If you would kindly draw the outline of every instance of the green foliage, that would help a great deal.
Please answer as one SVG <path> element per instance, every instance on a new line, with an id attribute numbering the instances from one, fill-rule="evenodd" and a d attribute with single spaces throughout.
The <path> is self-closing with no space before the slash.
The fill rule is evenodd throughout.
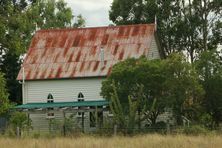
<path id="1" fill-rule="evenodd" d="M 16 80 L 17 75 L 22 61 L 22 57 L 28 48 L 31 39 L 33 35 L 37 30 L 42 29 L 56 28 L 75 27 L 84 27 L 85 22 L 81 15 L 75 17 L 73 16 L 71 8 L 67 6 L 67 3 L 62 0 L 37 0 L 33 1 L 23 0 L 4 0 L 0 2 L 0 70 L 5 73 L 6 79 L 6 84 L 8 89 L 9 95 L 9 99 L 14 102 L 21 103 L 21 86 Z M 73 18 L 76 18 L 76 22 L 75 20 L 73 24 Z"/>
<path id="2" fill-rule="evenodd" d="M 119 119 L 130 112 L 130 102 L 128 98 L 129 97 L 132 99 L 139 101 L 137 109 L 141 111 L 141 121 L 148 119 L 152 122 L 150 123 L 154 125 L 159 114 L 163 113 L 165 108 L 172 108 L 178 124 L 182 124 L 181 116 L 185 116 L 190 119 L 197 120 L 198 116 L 197 112 L 201 109 L 200 105 L 202 101 L 202 97 L 204 92 L 201 86 L 198 82 L 198 76 L 193 67 L 190 63 L 186 61 L 184 56 L 181 54 L 171 54 L 168 59 L 162 60 L 149 60 L 143 57 L 139 59 L 129 59 L 114 65 L 111 75 L 102 83 L 102 90 L 101 95 L 105 98 L 109 100 L 116 100 L 112 97 L 118 96 L 120 98 L 115 105 L 119 108 L 115 111 L 121 112 Z M 115 83 L 115 92 L 113 89 L 113 80 Z M 122 107 L 118 107 L 121 103 Z"/>
<path id="3" fill-rule="evenodd" d="M 208 130 L 204 127 L 198 125 L 194 125 L 190 127 L 184 127 L 183 129 L 183 133 L 189 135 L 203 135 L 204 134 L 205 135 L 209 133 L 209 130 Z"/>
<path id="4" fill-rule="evenodd" d="M 86 22 L 82 15 L 81 14 L 77 16 L 76 17 L 76 21 L 73 25 L 73 27 L 79 28 L 80 27 L 85 27 L 85 24 Z"/>
<path id="5" fill-rule="evenodd" d="M 188 54 L 191 61 L 194 61 L 196 57 L 196 53 L 211 49 L 215 49 L 220 42 L 221 44 L 221 34 L 222 2 L 219 0 L 191 0 L 187 1 L 183 0 L 180 1 L 176 0 L 113 0 L 109 14 L 110 20 L 117 25 L 128 24 L 134 24 L 155 23 L 155 14 L 157 18 L 157 31 L 162 47 L 166 54 L 169 54 L 176 51 L 186 51 Z"/>
<path id="6" fill-rule="evenodd" d="M 129 103 L 128 96 L 135 100 L 140 98 L 139 107 L 142 115 L 144 114 L 145 117 L 142 117 L 141 120 L 145 120 L 145 118 L 150 118 L 150 119 L 154 125 L 156 119 L 159 114 L 163 112 L 166 105 L 166 101 L 162 95 L 163 87 L 162 83 L 165 78 L 163 74 L 163 68 L 162 61 L 156 60 L 150 61 L 143 57 L 138 60 L 134 59 L 129 59 L 114 65 L 111 75 L 107 79 L 107 80 L 102 83 L 102 90 L 101 94 L 107 99 L 110 100 L 113 92 L 113 89 L 111 85 L 113 80 L 115 82 L 116 92 L 119 98 L 121 98 L 120 101 L 123 106 L 123 112 L 124 114 L 129 112 Z"/>
<path id="7" fill-rule="evenodd" d="M 136 123 L 140 122 L 139 121 L 139 119 L 137 113 L 138 110 L 141 105 L 140 104 L 142 100 L 141 99 L 143 98 L 139 97 L 133 100 L 131 96 L 128 96 L 128 101 L 129 107 L 127 111 L 127 113 L 123 111 L 123 106 L 121 103 L 117 93 L 116 88 L 114 81 L 113 81 L 112 85 L 113 89 L 114 92 L 111 94 L 110 107 L 112 114 L 113 112 L 113 117 L 115 124 L 117 124 L 119 129 L 124 133 L 132 133 L 135 127 Z"/>
<path id="8" fill-rule="evenodd" d="M 10 108 L 10 104 L 8 98 L 8 93 L 6 87 L 6 82 L 3 74 L 0 72 L 0 115 L 4 113 Z"/>
<path id="9" fill-rule="evenodd" d="M 170 107 L 172 107 L 175 116 L 178 124 L 182 124 L 182 121 L 181 116 L 185 116 L 189 119 L 191 119 L 196 120 L 198 117 L 198 113 L 196 117 L 195 111 L 199 110 L 200 109 L 200 105 L 202 102 L 202 97 L 204 93 L 202 86 L 198 83 L 198 76 L 195 70 L 191 64 L 185 60 L 185 57 L 181 54 L 171 54 L 165 61 L 165 68 L 164 72 L 166 77 L 167 77 L 166 81 L 164 83 L 166 90 L 166 100 L 170 103 Z"/>
<path id="10" fill-rule="evenodd" d="M 32 122 L 31 119 L 29 119 L 27 115 L 25 114 L 27 113 L 21 112 L 13 112 L 10 118 L 10 125 L 15 133 L 16 133 L 16 130 L 18 126 L 20 130 L 25 130 L 25 129 L 27 130 L 32 128 L 31 125 Z"/>
<path id="11" fill-rule="evenodd" d="M 126 127 L 125 119 L 125 115 L 124 115 L 122 106 L 118 97 L 115 86 L 115 84 L 113 81 L 113 85 L 112 83 L 114 92 L 115 93 L 111 94 L 111 96 L 110 107 L 111 111 L 114 116 L 114 120 L 121 128 Z"/>
<path id="12" fill-rule="evenodd" d="M 76 121 L 74 116 L 77 114 L 71 114 L 71 115 L 67 117 L 66 116 L 64 120 L 50 119 L 49 122 L 50 132 L 52 135 L 52 132 L 55 136 L 58 135 L 72 136 L 76 134 L 76 135 L 80 133 L 81 132 L 81 128 L 78 125 L 77 119 Z"/>
<path id="13" fill-rule="evenodd" d="M 215 51 L 206 51 L 201 54 L 199 58 L 196 62 L 196 68 L 200 76 L 199 80 L 203 87 L 206 93 L 205 93 L 204 97 L 203 106 L 207 114 L 211 116 L 212 120 L 210 124 L 212 129 L 219 126 L 219 122 L 221 122 L 222 120 L 221 116 L 222 116 L 222 89 L 222 67 L 221 58 L 219 53 Z"/>
<path id="14" fill-rule="evenodd" d="M 63 125 L 65 129 L 64 129 L 66 133 L 66 135 L 73 135 L 81 132 L 81 129 L 78 125 L 77 120 L 76 122 L 74 115 L 76 114 L 71 114 L 70 116 L 65 118 Z"/>
<path id="15" fill-rule="evenodd" d="M 200 121 L 199 124 L 202 125 L 207 128 L 210 128 L 213 120 L 212 121 L 212 116 L 209 114 L 204 112 L 200 117 Z"/>

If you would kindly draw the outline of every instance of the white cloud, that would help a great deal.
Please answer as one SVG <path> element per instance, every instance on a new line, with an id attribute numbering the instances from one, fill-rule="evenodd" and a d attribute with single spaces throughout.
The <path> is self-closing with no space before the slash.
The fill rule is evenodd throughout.
<path id="1" fill-rule="evenodd" d="M 110 24 L 111 23 L 109 20 L 109 12 L 112 1 L 113 0 L 65 0 L 66 3 L 67 1 L 68 6 L 71 7 L 74 14 L 75 15 L 82 14 L 83 16 L 86 20 L 86 26 L 105 26 Z"/>

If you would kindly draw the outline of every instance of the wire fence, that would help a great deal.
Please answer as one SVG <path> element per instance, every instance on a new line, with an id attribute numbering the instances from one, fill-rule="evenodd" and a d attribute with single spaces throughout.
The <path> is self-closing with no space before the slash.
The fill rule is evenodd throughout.
<path id="1" fill-rule="evenodd" d="M 42 121 L 42 120 L 38 122 L 31 122 L 29 126 L 16 127 L 11 125 L 10 122 L 4 119 L 0 119 L 0 133 L 4 135 L 18 137 L 26 137 L 24 136 L 33 137 L 39 137 L 46 136 L 50 137 L 63 136 L 78 136 L 84 134 L 95 134 L 103 136 L 122 135 L 128 135 L 147 134 L 151 134 L 155 133 L 162 134 L 178 134 L 197 132 L 195 133 L 206 132 L 200 128 L 192 129 L 193 127 L 189 124 L 185 124 L 182 126 L 175 126 L 171 124 L 166 124 L 166 123 L 158 125 L 152 126 L 148 126 L 146 125 L 140 126 L 136 124 L 131 128 L 121 126 L 121 127 L 108 120 L 108 123 L 105 119 L 103 122 L 96 122 L 96 124 L 92 124 L 89 122 L 82 122 L 82 120 L 76 120 L 72 118 L 67 118 L 63 120 L 50 120 L 50 119 Z M 217 129 L 217 131 L 221 131 L 222 134 L 222 129 Z"/>
<path id="2" fill-rule="evenodd" d="M 8 133 L 9 131 L 7 131 L 6 129 L 5 134 L 10 134 L 19 137 L 24 136 L 33 137 L 50 136 L 48 137 L 65 136 L 63 137 L 72 136 L 78 136 L 84 134 L 89 134 L 89 135 L 93 134 L 103 136 L 107 136 L 124 135 L 128 135 L 147 134 L 151 134 L 155 133 L 162 134 L 173 134 L 181 132 L 179 128 L 175 126 L 171 126 L 170 128 L 164 127 L 145 127 L 138 129 L 140 128 L 118 128 L 120 127 L 114 125 L 113 127 L 104 127 L 87 129 L 83 129 L 79 127 L 67 126 L 51 127 L 47 128 L 35 129 L 29 128 L 31 129 L 15 129 L 11 131 L 10 132 L 14 132 L 12 133 Z"/>

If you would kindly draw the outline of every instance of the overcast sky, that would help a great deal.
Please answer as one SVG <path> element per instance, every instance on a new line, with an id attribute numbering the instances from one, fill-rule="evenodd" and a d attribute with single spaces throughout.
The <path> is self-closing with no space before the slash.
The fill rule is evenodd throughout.
<path id="1" fill-rule="evenodd" d="M 74 15 L 82 14 L 83 16 L 86 20 L 86 25 L 87 27 L 98 26 L 106 26 L 110 24 L 108 11 L 109 11 L 111 4 L 113 0 L 65 0 L 66 3 L 67 1 L 68 6 L 71 7 Z"/>

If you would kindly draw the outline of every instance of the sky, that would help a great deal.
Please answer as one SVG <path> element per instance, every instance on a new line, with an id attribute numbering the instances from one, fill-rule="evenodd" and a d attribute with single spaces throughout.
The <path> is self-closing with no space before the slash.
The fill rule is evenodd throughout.
<path id="1" fill-rule="evenodd" d="M 74 15 L 77 15 L 82 14 L 86 21 L 86 27 L 101 26 L 106 26 L 112 23 L 109 20 L 109 12 L 111 4 L 113 0 L 65 0 L 69 7 L 71 7 Z"/>

